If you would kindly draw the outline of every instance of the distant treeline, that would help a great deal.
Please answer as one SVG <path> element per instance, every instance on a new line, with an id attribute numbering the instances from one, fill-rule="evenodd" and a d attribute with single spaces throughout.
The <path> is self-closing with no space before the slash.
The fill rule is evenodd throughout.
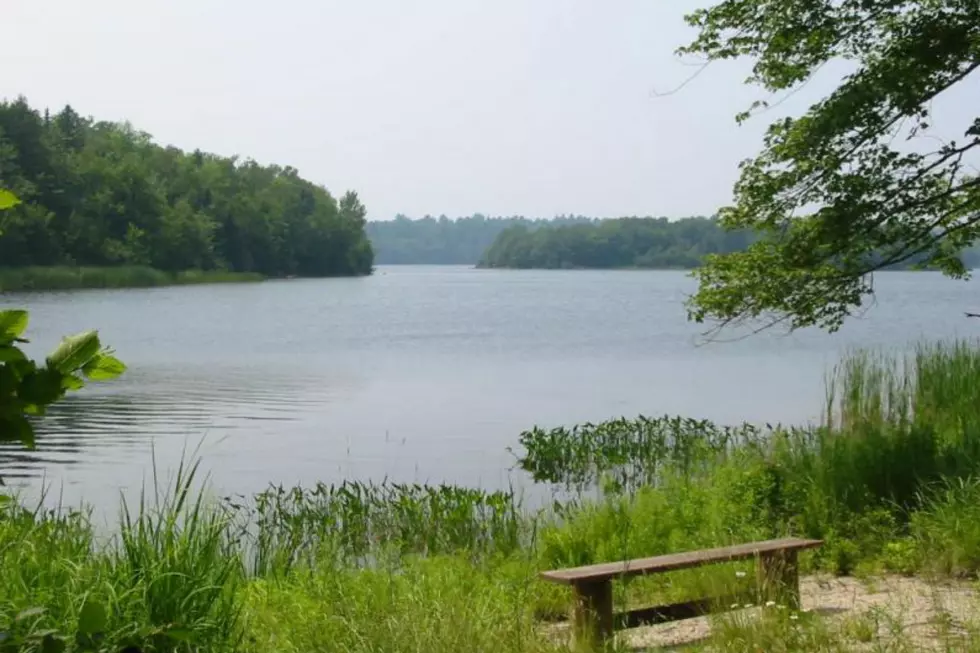
<path id="1" fill-rule="evenodd" d="M 746 230 L 726 231 L 715 218 L 693 217 L 670 221 L 665 218 L 630 218 L 579 220 L 573 223 L 544 222 L 531 228 L 523 224 L 513 224 L 502 231 L 480 259 L 479 266 L 491 268 L 544 268 L 548 269 L 615 268 L 689 269 L 700 266 L 706 254 L 723 254 L 745 249 L 758 238 L 757 234 Z M 962 259 L 967 268 L 980 267 L 980 249 L 972 248 L 963 252 Z M 922 262 L 924 257 L 917 257 L 887 269 L 909 269 Z"/>
<path id="2" fill-rule="evenodd" d="M 0 213 L 0 267 L 53 266 L 145 266 L 165 271 L 212 270 L 269 275 L 354 275 L 371 273 L 373 252 L 364 231 L 365 209 L 354 192 L 349 192 L 338 201 L 323 188 L 301 178 L 295 169 L 195 151 L 191 153 L 153 143 L 150 136 L 125 123 L 99 122 L 81 116 L 69 106 L 55 114 L 33 110 L 23 98 L 11 102 L 0 102 L 0 187 L 14 192 L 23 203 Z"/>
<path id="3" fill-rule="evenodd" d="M 438 218 L 429 216 L 419 219 L 412 219 L 402 215 L 396 216 L 394 220 L 368 222 L 367 232 L 374 250 L 377 264 L 440 264 L 475 265 L 501 232 L 510 227 L 521 224 L 531 230 L 543 225 L 557 225 L 590 222 L 590 218 L 574 216 L 559 216 L 553 220 L 529 219 L 522 216 L 498 217 L 488 217 L 481 214 L 451 219 L 443 215 Z"/>
<path id="4" fill-rule="evenodd" d="M 699 265 L 703 256 L 710 253 L 725 253 L 744 249 L 753 241 L 753 234 L 746 231 L 725 231 L 714 218 L 694 217 L 671 221 L 665 218 L 630 218 L 585 221 L 577 224 L 557 224 L 531 230 L 522 225 L 513 225 L 501 232 L 479 261 L 483 267 L 572 269 L 577 268 L 692 268 Z"/>

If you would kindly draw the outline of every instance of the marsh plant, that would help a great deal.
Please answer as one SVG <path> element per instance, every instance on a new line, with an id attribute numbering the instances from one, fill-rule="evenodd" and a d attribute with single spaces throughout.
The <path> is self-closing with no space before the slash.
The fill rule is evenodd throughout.
<path id="1" fill-rule="evenodd" d="M 276 486 L 258 494 L 250 501 L 229 499 L 228 504 L 238 512 L 243 533 L 251 533 L 254 539 L 251 561 L 257 573 L 288 570 L 301 563 L 311 564 L 329 558 L 346 564 L 363 565 L 376 560 L 379 552 L 424 555 L 466 552 L 474 556 L 511 553 L 522 545 L 522 526 L 526 521 L 520 504 L 512 491 L 491 492 L 451 485 L 429 485 L 390 483 L 365 483 L 350 481 L 335 485 L 317 484 L 311 488 Z"/>
<path id="2" fill-rule="evenodd" d="M 715 425 L 712 421 L 668 416 L 652 418 L 641 415 L 635 419 L 619 418 L 596 424 L 590 423 L 575 426 L 546 429 L 535 427 L 520 434 L 519 442 L 523 450 L 518 456 L 518 465 L 536 481 L 555 484 L 567 489 L 580 491 L 595 486 L 605 479 L 616 487 L 626 489 L 657 485 L 667 469 L 687 475 L 693 475 L 705 471 L 707 462 L 734 447 L 754 443 L 760 440 L 762 432 L 748 423 L 737 427 Z"/>

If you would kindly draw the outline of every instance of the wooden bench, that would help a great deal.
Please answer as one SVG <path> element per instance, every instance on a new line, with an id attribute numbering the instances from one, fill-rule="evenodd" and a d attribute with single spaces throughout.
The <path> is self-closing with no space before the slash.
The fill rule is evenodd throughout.
<path id="1" fill-rule="evenodd" d="M 728 609 L 740 596 L 713 597 L 613 614 L 611 580 L 667 572 L 713 564 L 757 558 L 757 602 L 777 597 L 790 608 L 798 609 L 800 604 L 797 556 L 799 551 L 820 546 L 823 541 L 792 538 L 784 538 L 725 547 L 543 572 L 540 576 L 549 581 L 571 585 L 575 591 L 574 632 L 577 640 L 584 639 L 600 644 L 612 635 L 614 628 L 630 628 L 645 624 L 666 622 L 700 616 L 712 611 Z"/>

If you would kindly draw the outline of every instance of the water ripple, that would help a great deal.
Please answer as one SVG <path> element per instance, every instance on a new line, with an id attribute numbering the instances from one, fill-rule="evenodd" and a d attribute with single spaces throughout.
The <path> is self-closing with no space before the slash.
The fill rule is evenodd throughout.
<path id="1" fill-rule="evenodd" d="M 214 373 L 215 379 L 165 370 L 140 369 L 116 383 L 87 388 L 51 407 L 47 416 L 36 424 L 38 449 L 27 452 L 17 445 L 0 445 L 0 475 L 7 480 L 39 477 L 48 464 L 71 465 L 84 462 L 95 455 L 104 463 L 106 450 L 125 452 L 159 437 L 180 437 L 214 431 L 233 431 L 254 423 L 292 422 L 302 418 L 303 413 L 328 401 L 322 378 L 313 383 L 284 374 L 274 375 L 239 370 Z"/>

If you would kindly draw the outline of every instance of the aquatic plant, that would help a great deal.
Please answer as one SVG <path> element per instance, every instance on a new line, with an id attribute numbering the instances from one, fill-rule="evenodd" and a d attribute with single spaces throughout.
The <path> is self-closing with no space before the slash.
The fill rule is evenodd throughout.
<path id="1" fill-rule="evenodd" d="M 352 564 L 364 564 L 373 560 L 382 549 L 404 554 L 430 555 L 465 552 L 475 556 L 510 553 L 522 545 L 523 511 L 513 492 L 492 492 L 450 485 L 347 482 L 336 485 L 317 484 L 311 488 L 274 486 L 256 495 L 252 501 L 228 499 L 241 516 L 242 532 L 254 535 L 253 571 L 258 574 L 289 570 L 301 562 L 311 564 L 326 557 Z"/>
<path id="2" fill-rule="evenodd" d="M 717 425 L 708 420 L 666 416 L 653 418 L 640 415 L 635 419 L 619 418 L 596 424 L 590 423 L 575 426 L 546 429 L 535 427 L 520 434 L 519 442 L 523 450 L 518 456 L 518 466 L 531 475 L 534 481 L 557 484 L 567 489 L 581 490 L 598 485 L 604 479 L 615 488 L 628 489 L 656 485 L 667 467 L 684 475 L 693 475 L 706 469 L 706 465 L 716 456 L 737 447 L 762 442 L 763 431 L 749 424 L 734 427 Z"/>

